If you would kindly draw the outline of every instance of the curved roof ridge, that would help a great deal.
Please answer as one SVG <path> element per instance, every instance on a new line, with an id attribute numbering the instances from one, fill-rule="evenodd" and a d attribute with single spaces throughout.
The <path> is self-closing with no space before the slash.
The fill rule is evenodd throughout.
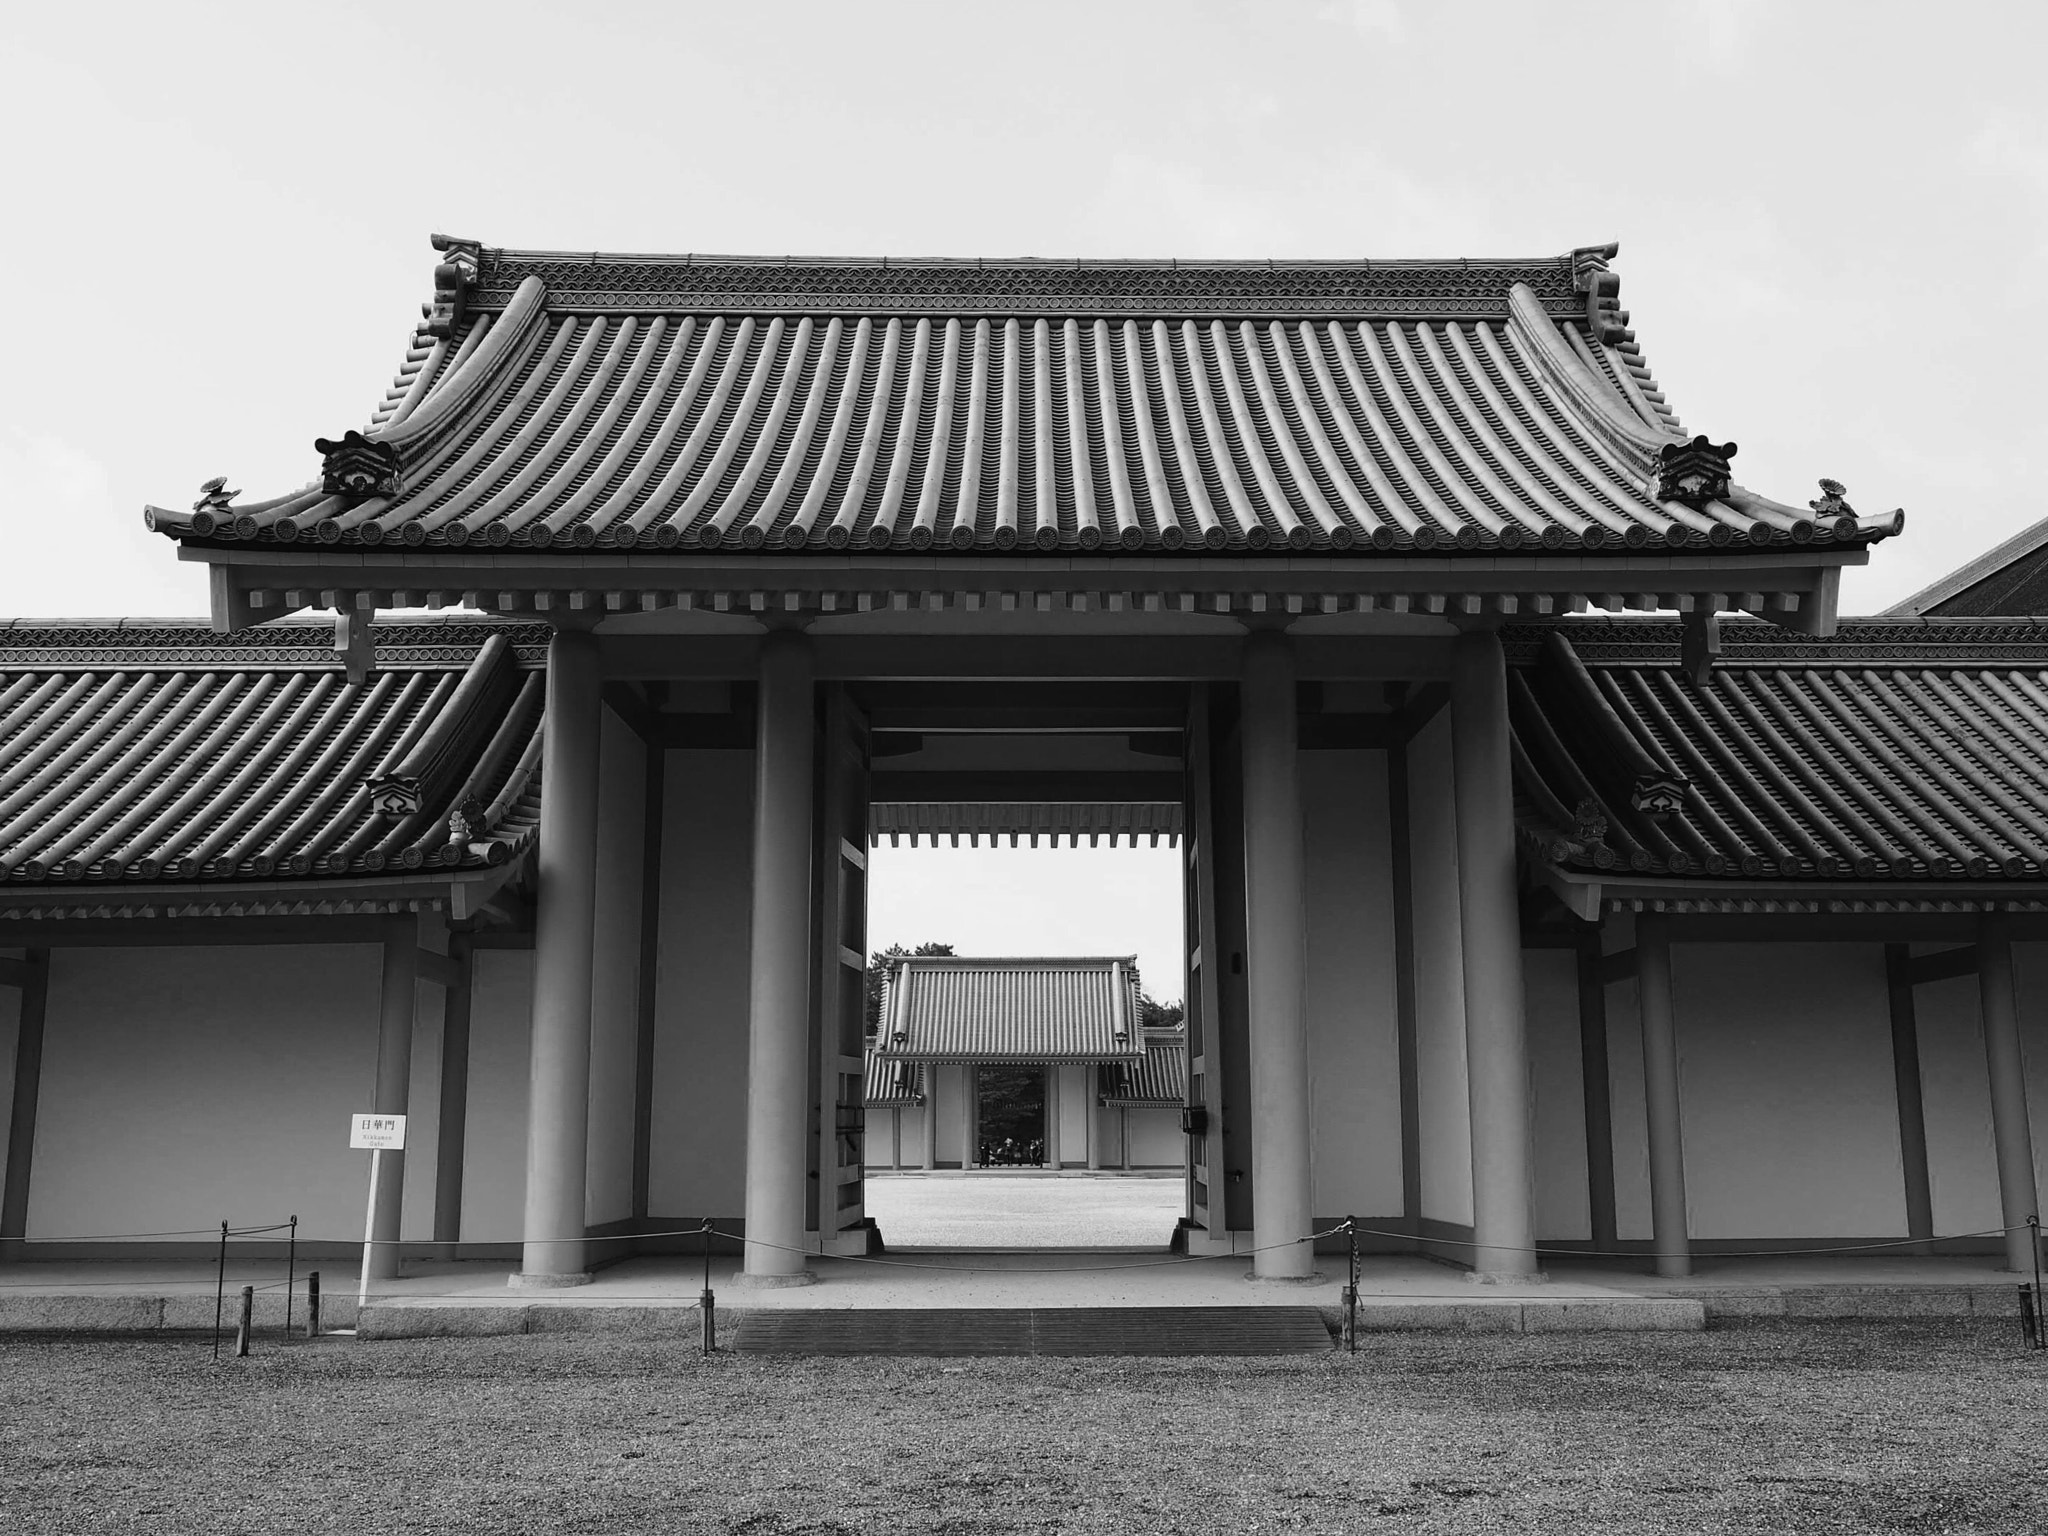
<path id="1" fill-rule="evenodd" d="M 680 252 L 673 253 L 535 249 L 480 246 L 484 258 L 504 262 L 534 261 L 705 266 L 817 267 L 830 269 L 1077 270 L 1307 270 L 1456 269 L 1497 266 L 1562 267 L 1568 271 L 1586 248 L 1539 256 L 1351 257 L 1210 257 L 962 256 L 822 255 Z"/>

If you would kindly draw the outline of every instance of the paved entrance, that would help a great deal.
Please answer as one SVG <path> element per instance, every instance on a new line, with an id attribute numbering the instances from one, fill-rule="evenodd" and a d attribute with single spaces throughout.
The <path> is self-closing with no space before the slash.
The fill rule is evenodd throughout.
<path id="1" fill-rule="evenodd" d="M 837 1356 L 858 1355 L 929 1356 L 1021 1355 L 1086 1356 L 1270 1355 L 1327 1352 L 1333 1335 L 1316 1307 L 1209 1307 L 926 1308 L 753 1311 L 741 1318 L 733 1345 L 739 1352 Z"/>
<path id="2" fill-rule="evenodd" d="M 1180 1176 L 977 1171 L 969 1174 L 870 1173 L 866 1184 L 866 1206 L 890 1250 L 1084 1249 L 1093 1248 L 1152 1249 L 1165 1252 L 1186 1203 Z"/>

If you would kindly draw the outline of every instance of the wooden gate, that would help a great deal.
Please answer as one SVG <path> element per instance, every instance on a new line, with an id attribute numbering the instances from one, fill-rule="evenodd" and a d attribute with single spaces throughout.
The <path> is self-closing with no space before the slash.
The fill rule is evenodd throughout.
<path id="1" fill-rule="evenodd" d="M 809 1224 L 822 1252 L 865 1253 L 868 1241 L 863 1189 L 865 1124 L 863 1053 L 865 998 L 870 741 L 867 716 L 837 683 L 821 687 L 814 862 L 811 1115 Z"/>

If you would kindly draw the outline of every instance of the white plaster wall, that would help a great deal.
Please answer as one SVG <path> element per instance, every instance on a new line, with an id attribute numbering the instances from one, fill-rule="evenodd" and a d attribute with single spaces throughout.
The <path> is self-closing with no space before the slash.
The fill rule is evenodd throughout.
<path id="1" fill-rule="evenodd" d="M 632 1216 L 635 1105 L 643 892 L 646 749 L 637 736 L 607 707 L 602 714 L 593 987 L 590 1110 L 586 1188 L 586 1220 L 595 1225 Z"/>
<path id="2" fill-rule="evenodd" d="M 1084 1168 L 1087 1164 L 1087 1135 L 1090 1117 L 1089 1069 L 1081 1065 L 1062 1065 L 1054 1068 L 1058 1078 L 1058 1115 L 1062 1166 Z"/>
<path id="3" fill-rule="evenodd" d="M 1462 937 L 1457 885 L 1457 857 L 1449 712 L 1446 708 L 1415 736 L 1408 748 L 1409 823 L 1414 951 L 1421 1216 L 1443 1222 L 1469 1226 L 1473 1218 L 1469 1099 L 1465 1049 Z"/>
<path id="4" fill-rule="evenodd" d="M 375 1072 L 380 959 L 375 945 L 59 949 L 53 955 L 28 1233 L 41 1238 L 165 1231 L 277 1220 L 296 1212 L 307 1239 L 349 1240 L 360 1235 L 368 1155 L 347 1148 L 346 1117 L 371 1103 Z M 434 1092 L 438 1029 L 421 1028 L 416 1037 L 405 1235 L 430 1236 Z"/>
<path id="5" fill-rule="evenodd" d="M 1581 1048 L 1579 1034 L 1576 957 L 1569 949 L 1524 950 L 1522 957 L 1532 1111 L 1536 1231 L 1539 1240 L 1587 1239 L 1591 1236 Z"/>
<path id="6" fill-rule="evenodd" d="M 932 1077 L 933 1109 L 937 1116 L 936 1166 L 962 1167 L 966 1112 L 970 1097 L 971 1067 L 955 1064 L 939 1064 L 928 1069 Z"/>
<path id="7" fill-rule="evenodd" d="M 1934 1233 L 1941 1236 L 1989 1230 L 2002 1221 L 1977 977 L 1973 974 L 1916 987 L 1915 1006 Z"/>
<path id="8" fill-rule="evenodd" d="M 1184 1165 L 1184 1134 L 1180 1129 L 1178 1109 L 1134 1108 L 1130 1111 L 1131 1166 L 1142 1168 L 1178 1168 Z"/>
<path id="9" fill-rule="evenodd" d="M 528 950 L 477 949 L 474 956 L 461 1237 L 464 1242 L 517 1242 L 522 1239 L 527 1125 L 530 1084 L 532 953 Z"/>
<path id="10" fill-rule="evenodd" d="M 1311 751 L 1300 754 L 1304 826 L 1307 971 L 1305 991 L 1311 1094 L 1311 1209 L 1320 1214 L 1399 1214 L 1402 1202 L 1402 1142 L 1391 848 L 1384 751 Z"/>
<path id="11" fill-rule="evenodd" d="M 1690 1232 L 1698 1238 L 1903 1237 L 1906 1223 L 1882 950 L 1877 944 L 1674 945 L 1673 974 Z"/>
<path id="12" fill-rule="evenodd" d="M 745 1128 L 754 754 L 744 750 L 673 750 L 666 753 L 655 1010 L 650 1167 L 650 1216 L 737 1217 L 745 1210 Z"/>

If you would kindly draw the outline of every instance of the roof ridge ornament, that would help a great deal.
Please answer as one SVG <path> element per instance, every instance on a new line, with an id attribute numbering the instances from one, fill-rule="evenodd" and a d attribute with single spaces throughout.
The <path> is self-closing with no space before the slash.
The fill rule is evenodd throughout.
<path id="1" fill-rule="evenodd" d="M 397 496 L 402 489 L 399 451 L 394 445 L 368 438 L 361 432 L 350 428 L 340 440 L 316 439 L 313 447 L 323 456 L 322 493 L 356 502 L 375 496 Z"/>
<path id="2" fill-rule="evenodd" d="M 465 316 L 469 294 L 476 287 L 481 270 L 482 247 L 480 242 L 436 233 L 430 237 L 433 248 L 444 253 L 445 259 L 434 268 L 435 292 L 432 302 L 421 307 L 426 323 L 423 328 L 427 334 L 442 338 L 450 338 Z"/>
<path id="3" fill-rule="evenodd" d="M 1655 494 L 1658 499 L 1678 502 L 1698 510 L 1729 495 L 1731 487 L 1731 461 L 1738 451 L 1736 442 L 1715 445 L 1704 435 L 1697 435 L 1688 442 L 1667 443 L 1659 450 Z"/>

